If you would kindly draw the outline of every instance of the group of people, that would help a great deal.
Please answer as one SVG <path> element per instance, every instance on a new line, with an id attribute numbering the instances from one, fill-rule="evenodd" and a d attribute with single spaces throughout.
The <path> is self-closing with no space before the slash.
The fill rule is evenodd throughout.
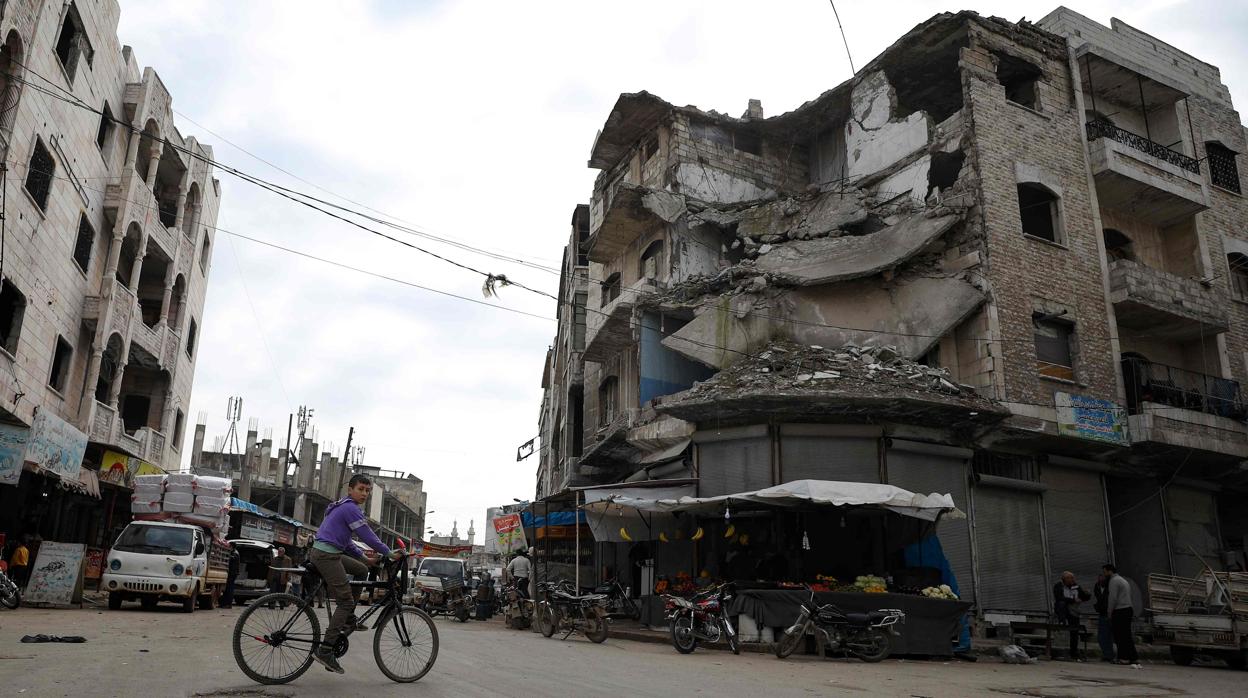
<path id="1" fill-rule="evenodd" d="M 1054 606 L 1058 621 L 1070 628 L 1069 655 L 1071 659 L 1084 660 L 1083 654 L 1079 651 L 1080 619 L 1080 605 L 1092 599 L 1094 609 L 1098 617 L 1098 641 L 1104 661 L 1135 665 L 1138 661 L 1132 630 L 1134 610 L 1130 585 L 1126 579 L 1118 574 L 1115 565 L 1106 563 L 1103 567 L 1091 594 L 1081 587 L 1072 572 L 1063 572 L 1059 581 L 1053 586 Z"/>

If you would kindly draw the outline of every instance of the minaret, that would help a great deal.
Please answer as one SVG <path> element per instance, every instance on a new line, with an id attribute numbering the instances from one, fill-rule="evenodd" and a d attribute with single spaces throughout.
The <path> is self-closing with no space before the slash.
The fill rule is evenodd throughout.
<path id="1" fill-rule="evenodd" d="M 470 524 L 469 528 L 467 532 L 468 538 L 468 545 L 475 545 L 475 538 L 474 521 L 470 519 Z"/>
<path id="2" fill-rule="evenodd" d="M 457 520 L 453 520 L 453 527 L 450 536 L 450 545 L 458 545 L 458 539 Z"/>

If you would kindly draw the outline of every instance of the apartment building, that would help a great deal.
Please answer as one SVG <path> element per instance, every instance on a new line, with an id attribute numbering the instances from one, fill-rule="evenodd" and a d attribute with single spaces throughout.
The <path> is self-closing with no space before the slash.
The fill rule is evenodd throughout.
<path id="1" fill-rule="evenodd" d="M 83 470 L 97 470 L 106 450 L 168 468 L 178 464 L 193 380 L 220 199 L 220 185 L 211 172 L 212 148 L 177 130 L 168 91 L 153 68 L 141 68 L 130 47 L 121 45 L 116 33 L 120 9 L 116 0 L 84 1 L 12 0 L 0 4 L 0 151 L 4 159 L 3 263 L 0 274 L 0 420 L 17 428 L 53 423 L 58 432 L 87 437 Z M 85 530 L 54 532 L 62 541 L 86 535 Z M 6 494 L 20 507 L 27 484 Z"/>
<path id="2" fill-rule="evenodd" d="M 667 102 L 646 92 L 621 95 L 592 146 L 589 167 L 599 170 L 590 205 L 588 238 L 569 249 L 588 261 L 584 342 L 576 385 L 564 377 L 578 355 L 562 349 L 576 325 L 562 323 L 545 367 L 538 497 L 580 485 L 694 478 L 699 496 L 730 494 L 800 479 L 884 482 L 914 491 L 950 493 L 969 519 L 940 521 L 939 537 L 964 593 L 983 615 L 1048 614 L 1050 582 L 1064 569 L 1090 581 L 1107 559 L 1142 586 L 1148 573 L 1196 574 L 1204 565 L 1243 564 L 1248 518 L 1236 504 L 1248 484 L 1248 431 L 1241 386 L 1248 377 L 1248 232 L 1237 156 L 1246 149 L 1245 131 L 1217 68 L 1115 19 L 1108 27 L 1061 7 L 1033 25 L 965 12 L 938 14 L 913 29 L 848 80 L 790 112 L 769 118 L 753 99 L 740 118 Z M 569 409 L 574 387 L 583 410 Z"/>

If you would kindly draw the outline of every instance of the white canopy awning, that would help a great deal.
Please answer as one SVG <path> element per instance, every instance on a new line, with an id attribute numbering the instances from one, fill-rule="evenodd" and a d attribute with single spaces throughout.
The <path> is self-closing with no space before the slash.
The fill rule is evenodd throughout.
<path id="1" fill-rule="evenodd" d="M 616 490 L 600 490 L 603 496 L 584 505 L 587 510 L 602 513 L 631 509 L 641 512 L 661 513 L 690 512 L 719 512 L 734 505 L 755 504 L 783 508 L 808 508 L 814 506 L 874 506 L 899 514 L 929 521 L 935 521 L 942 513 L 953 518 L 964 518 L 965 514 L 957 509 L 950 494 L 918 494 L 890 485 L 872 483 L 811 480 L 799 480 L 759 490 L 712 497 L 674 496 L 664 497 L 655 491 L 629 491 L 629 487 Z"/>

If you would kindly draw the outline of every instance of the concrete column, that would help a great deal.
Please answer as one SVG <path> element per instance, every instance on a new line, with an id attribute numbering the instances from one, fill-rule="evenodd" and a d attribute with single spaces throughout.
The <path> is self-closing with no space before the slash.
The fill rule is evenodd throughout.
<path id="1" fill-rule="evenodd" d="M 112 283 L 114 279 L 119 265 L 121 248 L 124 241 L 125 233 L 124 223 L 119 219 L 118 223 L 113 235 L 103 277 L 103 282 L 106 286 Z"/>
<path id="2" fill-rule="evenodd" d="M 260 443 L 258 455 L 258 461 L 256 473 L 258 479 L 268 481 L 272 470 L 271 456 L 272 444 L 272 438 L 265 438 Z M 280 486 L 280 480 L 276 483 Z"/>
<path id="3" fill-rule="evenodd" d="M 117 372 L 109 390 L 108 403 L 115 410 L 119 410 L 119 396 L 124 377 L 125 367 L 125 363 L 119 358 Z M 127 342 L 123 349 L 121 356 L 129 356 L 129 343 Z M 117 418 L 120 419 L 120 414 Z"/>
<path id="4" fill-rule="evenodd" d="M 315 481 L 317 444 L 305 439 L 298 455 L 299 463 L 297 470 L 296 482 L 298 483 L 298 487 L 305 489 L 312 489 Z"/>
<path id="5" fill-rule="evenodd" d="M 282 488 L 282 478 L 287 466 L 287 452 L 285 448 L 279 448 L 275 459 L 273 473 L 274 481 L 277 487 Z"/>
<path id="6" fill-rule="evenodd" d="M 317 490 L 329 498 L 334 498 L 335 483 L 331 484 L 329 475 L 331 454 L 327 451 L 321 453 L 319 462 Z"/>
<path id="7" fill-rule="evenodd" d="M 176 269 L 176 264 L 171 261 L 167 266 L 159 319 L 158 324 L 158 329 L 162 326 L 167 326 Z"/>
<path id="8" fill-rule="evenodd" d="M 190 463 L 192 472 L 195 472 L 199 466 L 202 458 L 203 446 L 206 434 L 206 425 L 201 423 L 196 425 L 194 433 L 191 462 Z"/>
<path id="9" fill-rule="evenodd" d="M 154 187 L 160 158 L 163 152 L 163 143 L 159 141 L 153 141 L 152 152 L 149 161 L 149 165 L 146 182 L 148 188 L 155 192 Z"/>
<path id="10" fill-rule="evenodd" d="M 307 493 L 301 493 L 296 496 L 294 501 L 293 518 L 301 522 L 308 522 L 307 515 Z"/>
<path id="11" fill-rule="evenodd" d="M 125 166 L 128 170 L 136 168 L 137 162 L 138 150 L 142 135 L 142 127 L 132 124 L 132 129 L 129 140 Z"/>
<path id="12" fill-rule="evenodd" d="M 189 168 L 184 175 L 178 189 L 177 207 L 175 215 L 175 219 L 174 228 L 181 230 L 184 217 L 187 194 L 187 187 L 186 183 L 189 175 Z"/>
<path id="13" fill-rule="evenodd" d="M 137 290 L 139 283 L 143 261 L 146 255 L 147 241 L 147 236 L 144 232 L 140 237 L 138 246 L 132 266 L 130 283 L 129 288 L 137 296 Z"/>
<path id="14" fill-rule="evenodd" d="M 251 500 L 252 476 L 256 451 L 255 447 L 257 438 L 257 432 L 250 428 L 246 435 L 245 448 L 241 462 L 241 467 L 239 483 L 239 497 L 247 502 Z"/>

